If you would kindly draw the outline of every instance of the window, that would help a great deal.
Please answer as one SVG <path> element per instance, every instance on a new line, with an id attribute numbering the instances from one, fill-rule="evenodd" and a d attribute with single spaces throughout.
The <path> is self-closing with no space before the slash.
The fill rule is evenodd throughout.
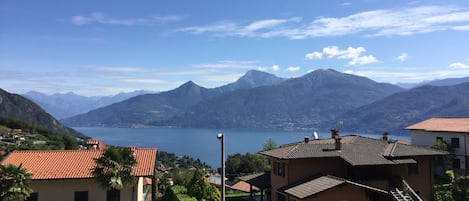
<path id="1" fill-rule="evenodd" d="M 276 175 L 284 177 L 285 175 L 285 163 L 281 161 L 276 161 L 274 169 Z"/>
<path id="2" fill-rule="evenodd" d="M 76 191 L 74 197 L 74 201 L 88 201 L 88 191 Z"/>
<path id="3" fill-rule="evenodd" d="M 443 138 L 441 137 L 436 137 L 436 141 L 438 141 L 439 140 L 443 142 Z"/>
<path id="4" fill-rule="evenodd" d="M 106 201 L 117 201 L 115 200 L 119 201 L 120 199 L 120 190 L 108 190 L 107 193 L 106 197 Z"/>
<path id="5" fill-rule="evenodd" d="M 419 168 L 417 163 L 411 163 L 413 164 L 408 164 L 408 175 L 418 175 L 419 173 Z"/>
<path id="6" fill-rule="evenodd" d="M 277 194 L 277 201 L 286 201 L 286 196 L 282 194 L 278 193 Z"/>
<path id="7" fill-rule="evenodd" d="M 366 200 L 371 201 L 377 201 L 381 200 L 378 198 L 380 198 L 378 193 L 374 192 L 368 191 L 367 192 L 366 194 L 368 199 Z"/>
<path id="8" fill-rule="evenodd" d="M 460 166 L 460 159 L 456 158 L 455 157 L 452 161 L 452 167 L 454 168 L 458 168 L 459 170 Z"/>
<path id="9" fill-rule="evenodd" d="M 38 201 L 38 193 L 31 193 L 29 198 L 28 196 L 28 198 L 24 201 Z"/>
<path id="10" fill-rule="evenodd" d="M 451 142 L 452 148 L 459 148 L 460 146 L 459 142 L 459 138 L 451 138 Z"/>

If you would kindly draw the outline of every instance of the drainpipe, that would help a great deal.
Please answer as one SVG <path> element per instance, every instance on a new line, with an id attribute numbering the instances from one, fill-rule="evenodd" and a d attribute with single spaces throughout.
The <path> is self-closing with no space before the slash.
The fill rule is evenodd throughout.
<path id="1" fill-rule="evenodd" d="M 469 135 L 469 133 L 466 133 L 466 135 L 464 135 L 464 146 L 465 148 L 464 153 L 465 169 L 465 174 L 467 175 L 469 172 L 468 168 L 469 168 L 468 162 L 467 159 L 468 158 L 467 153 L 467 146 L 468 144 L 466 140 L 467 135 Z"/>

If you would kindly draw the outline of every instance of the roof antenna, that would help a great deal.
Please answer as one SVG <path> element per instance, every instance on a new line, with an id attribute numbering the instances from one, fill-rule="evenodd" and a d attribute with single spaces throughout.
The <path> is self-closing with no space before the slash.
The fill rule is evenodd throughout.
<path id="1" fill-rule="evenodd" d="M 318 139 L 318 135 L 316 131 L 314 131 L 313 134 L 314 140 L 317 140 Z"/>

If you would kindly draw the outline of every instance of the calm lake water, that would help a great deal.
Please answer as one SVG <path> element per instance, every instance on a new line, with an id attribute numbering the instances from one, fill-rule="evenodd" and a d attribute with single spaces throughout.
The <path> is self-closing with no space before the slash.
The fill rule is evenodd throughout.
<path id="1" fill-rule="evenodd" d="M 227 156 L 236 153 L 257 152 L 261 150 L 264 143 L 270 138 L 278 145 L 295 142 L 302 141 L 306 135 L 312 138 L 312 132 L 265 131 L 226 130 L 196 129 L 166 128 L 113 128 L 91 127 L 75 127 L 74 129 L 86 135 L 102 141 L 107 144 L 121 146 L 135 146 L 143 148 L 156 148 L 163 151 L 172 152 L 178 155 L 187 155 L 191 157 L 200 159 L 213 167 L 220 167 L 220 154 L 221 146 L 220 142 L 217 138 L 217 133 L 224 133 L 225 137 L 225 149 Z M 390 135 L 389 138 L 394 139 L 410 140 L 410 136 L 396 136 Z M 330 136 L 330 132 L 319 132 L 319 138 L 326 138 Z M 380 138 L 381 134 L 365 134 L 364 136 L 375 138 Z M 342 136 L 350 133 L 345 132 L 341 132 Z"/>

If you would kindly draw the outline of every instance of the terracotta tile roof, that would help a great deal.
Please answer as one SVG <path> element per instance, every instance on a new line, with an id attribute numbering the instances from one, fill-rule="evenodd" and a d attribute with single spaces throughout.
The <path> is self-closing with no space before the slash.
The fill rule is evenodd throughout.
<path id="1" fill-rule="evenodd" d="M 261 152 L 260 153 L 267 156 L 282 159 L 318 158 L 337 157 L 341 158 L 353 166 L 366 165 L 393 165 L 398 163 L 394 162 L 392 158 L 397 158 L 402 159 L 402 157 L 433 155 L 443 155 L 447 154 L 446 152 L 394 142 L 390 143 L 382 140 L 353 135 L 350 135 L 342 137 L 340 150 L 335 150 L 334 140 L 332 138 L 309 141 L 308 143 L 302 142 L 285 145 L 279 148 Z"/>
<path id="2" fill-rule="evenodd" d="M 250 189 L 250 184 L 244 181 L 240 180 L 240 181 L 231 186 L 231 189 L 240 191 L 247 192 L 249 193 L 251 188 Z M 252 187 L 253 191 L 254 192 L 260 191 L 258 190 L 260 189 L 254 186 Z"/>
<path id="3" fill-rule="evenodd" d="M 411 130 L 437 131 L 456 132 L 460 132 L 469 133 L 469 118 L 430 118 L 430 119 L 423 121 L 407 127 L 406 129 Z"/>
<path id="4" fill-rule="evenodd" d="M 93 159 L 101 156 L 102 150 L 31 150 L 27 151 L 14 151 L 7 156 L 0 164 L 14 164 L 16 165 L 23 164 L 23 167 L 33 174 L 32 179 L 72 179 L 93 178 L 90 169 L 94 168 L 95 164 Z M 135 151 L 137 163 L 136 167 L 134 169 L 134 176 L 150 176 L 154 174 L 154 167 L 156 159 L 156 149 L 149 148 L 147 149 L 138 149 Z"/>
<path id="5" fill-rule="evenodd" d="M 289 195 L 302 199 L 315 195 L 330 189 L 336 188 L 336 187 L 348 184 L 357 186 L 363 188 L 382 193 L 388 193 L 384 190 L 380 189 L 354 182 L 341 178 L 329 175 L 323 176 L 317 176 L 289 185 L 279 188 L 278 191 L 283 192 Z"/>
<path id="6" fill-rule="evenodd" d="M 240 177 L 238 178 L 242 181 L 244 181 L 257 187 L 263 189 L 271 187 L 271 182 L 270 171 L 267 172 L 252 174 Z"/>

